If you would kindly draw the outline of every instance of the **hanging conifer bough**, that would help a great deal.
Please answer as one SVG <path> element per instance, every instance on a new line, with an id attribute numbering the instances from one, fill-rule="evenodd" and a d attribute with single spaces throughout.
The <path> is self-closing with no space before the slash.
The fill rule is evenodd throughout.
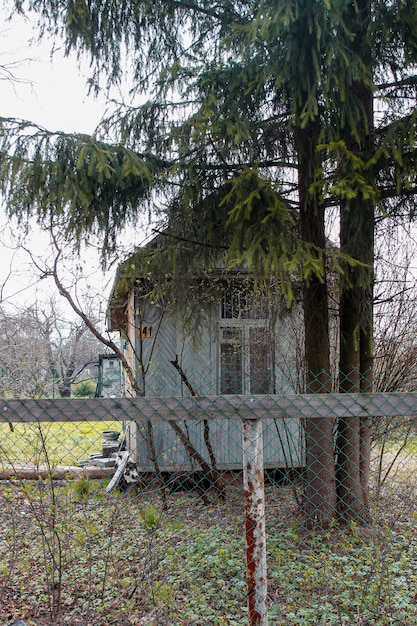
<path id="1" fill-rule="evenodd" d="M 137 106 L 122 103 L 99 127 L 94 137 L 52 133 L 22 121 L 2 119 L 1 179 L 9 213 L 21 218 L 35 214 L 43 225 L 59 219 L 69 239 L 79 243 L 92 232 L 102 234 L 104 251 L 111 250 L 121 229 L 143 211 L 152 208 L 156 190 L 164 200 L 161 225 L 176 243 L 170 256 L 171 270 L 184 266 L 180 256 L 193 254 L 196 269 L 220 251 L 231 266 L 244 260 L 257 277 L 274 276 L 290 304 L 293 281 L 303 282 L 307 392 L 325 393 L 333 389 L 330 371 L 327 272 L 330 267 L 339 275 L 341 333 L 340 391 L 369 391 L 372 387 L 372 314 L 375 217 L 383 218 L 408 209 L 412 219 L 416 180 L 417 15 L 413 0 L 255 0 L 223 1 L 189 0 L 15 0 L 15 10 L 38 15 L 40 36 L 64 36 L 67 51 L 91 57 L 92 85 L 119 85 L 127 76 L 131 83 L 131 95 L 144 103 Z M 369 518 L 368 493 L 370 425 L 347 418 L 337 425 L 336 450 L 333 420 L 311 420 L 306 422 L 307 476 L 305 513 L 308 523 L 325 526 L 335 518 L 365 520 Z M 341 220 L 340 249 L 326 245 L 327 212 L 337 208 Z"/>

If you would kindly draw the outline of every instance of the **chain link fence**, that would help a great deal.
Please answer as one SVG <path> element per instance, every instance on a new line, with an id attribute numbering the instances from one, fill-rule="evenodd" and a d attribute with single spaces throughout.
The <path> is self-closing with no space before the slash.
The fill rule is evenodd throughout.
<path id="1" fill-rule="evenodd" d="M 413 624 L 417 623 L 415 520 L 417 516 L 415 492 L 417 395 L 413 393 L 383 394 L 333 394 L 225 395 L 206 397 L 79 398 L 59 399 L 5 399 L 1 402 L 0 445 L 0 623 L 7 624 L 20 617 L 27 625 L 66 624 L 220 625 L 253 624 Z"/>

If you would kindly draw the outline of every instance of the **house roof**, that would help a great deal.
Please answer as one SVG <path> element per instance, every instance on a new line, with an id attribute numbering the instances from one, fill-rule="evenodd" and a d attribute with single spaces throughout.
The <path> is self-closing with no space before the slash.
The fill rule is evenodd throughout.
<path id="1" fill-rule="evenodd" d="M 125 329 L 127 321 L 127 308 L 130 294 L 133 288 L 142 280 L 146 280 L 150 283 L 156 283 L 158 279 L 144 263 L 148 254 L 155 259 L 157 254 L 163 256 L 172 251 L 172 242 L 198 246 L 203 245 L 199 242 L 180 237 L 167 231 L 158 231 L 154 238 L 145 245 L 135 249 L 129 257 L 118 266 L 108 303 L 107 312 L 107 326 L 109 331 L 119 331 Z M 222 258 L 223 254 L 218 251 L 213 256 L 210 263 L 205 270 L 191 272 L 195 276 L 209 275 L 213 277 L 244 278 L 248 278 L 252 273 L 240 264 L 228 269 Z M 186 261 L 189 268 L 191 259 L 189 255 Z"/>

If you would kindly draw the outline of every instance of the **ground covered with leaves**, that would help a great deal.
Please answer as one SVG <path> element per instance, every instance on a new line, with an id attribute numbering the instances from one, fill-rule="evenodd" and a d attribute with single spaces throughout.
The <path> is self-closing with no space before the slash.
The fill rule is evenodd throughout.
<path id="1" fill-rule="evenodd" d="M 63 625 L 104 626 L 187 626 L 234 626 L 247 624 L 243 495 L 240 483 L 229 485 L 226 502 L 203 503 L 199 496 L 182 490 L 165 494 L 168 508 L 164 511 L 160 495 L 152 490 L 106 495 L 106 482 L 80 480 L 65 483 L 17 481 L 0 483 L 0 624 L 5 625 L 20 617 L 29 626 Z M 365 527 L 332 528 L 325 532 L 308 532 L 304 529 L 290 486 L 267 484 L 266 489 L 269 621 L 271 625 L 305 626 L 316 625 L 415 625 L 417 621 L 417 509 L 409 487 L 380 495 L 375 507 L 373 524 Z"/>

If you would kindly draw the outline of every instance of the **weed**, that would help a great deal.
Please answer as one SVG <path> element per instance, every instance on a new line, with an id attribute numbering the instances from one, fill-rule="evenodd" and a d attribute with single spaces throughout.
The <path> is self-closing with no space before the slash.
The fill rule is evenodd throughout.
<path id="1" fill-rule="evenodd" d="M 92 481 L 87 478 L 83 476 L 75 481 L 74 480 L 73 488 L 75 492 L 78 497 L 86 500 L 91 493 L 93 489 L 92 485 Z"/>

